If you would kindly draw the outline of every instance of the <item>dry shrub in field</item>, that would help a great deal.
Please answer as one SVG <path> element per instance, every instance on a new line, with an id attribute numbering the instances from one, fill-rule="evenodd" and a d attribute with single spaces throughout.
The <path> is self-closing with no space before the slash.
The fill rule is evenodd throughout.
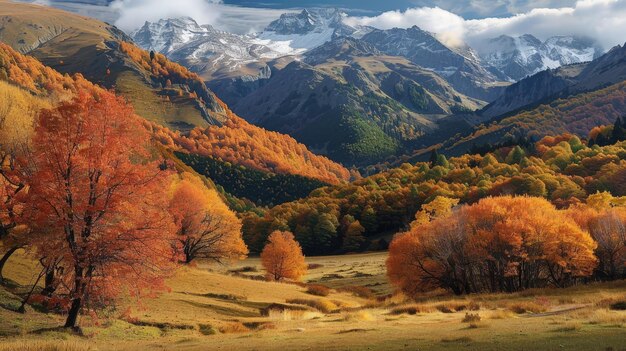
<path id="1" fill-rule="evenodd" d="M 277 326 L 274 323 L 270 322 L 244 322 L 243 325 L 247 328 L 251 330 L 267 330 L 276 329 Z"/>
<path id="2" fill-rule="evenodd" d="M 204 335 L 212 335 L 217 334 L 218 331 L 211 325 L 209 324 L 199 324 L 199 332 Z"/>
<path id="3" fill-rule="evenodd" d="M 328 296 L 330 293 L 330 289 L 327 287 L 323 285 L 315 284 L 311 284 L 313 285 L 308 285 L 307 289 L 307 293 L 312 295 L 321 296 Z"/>
<path id="4" fill-rule="evenodd" d="M 473 313 L 466 313 L 462 321 L 462 323 L 467 323 L 480 322 L 481 320 L 481 318 L 479 314 L 477 313 L 471 314 Z"/>
<path id="5" fill-rule="evenodd" d="M 312 270 L 324 267 L 325 266 L 321 264 L 311 263 L 309 264 L 308 265 L 308 270 Z"/>
<path id="6" fill-rule="evenodd" d="M 509 311 L 511 310 L 507 310 L 497 309 L 499 310 L 494 310 L 490 311 L 489 316 L 490 319 L 505 319 L 510 318 L 513 316 L 513 312 Z"/>
<path id="7" fill-rule="evenodd" d="M 241 333 L 249 332 L 251 330 L 250 329 L 240 322 L 231 322 L 223 325 L 219 328 L 219 331 L 224 334 Z"/>
<path id="8" fill-rule="evenodd" d="M 451 301 L 452 302 L 448 302 L 440 304 L 435 307 L 437 310 L 443 313 L 451 313 L 456 312 L 463 311 L 467 309 L 467 305 L 468 304 Z"/>
<path id="9" fill-rule="evenodd" d="M 282 310 L 274 309 L 270 310 L 267 316 L 271 319 L 276 320 L 288 321 L 299 320 L 311 320 L 320 318 L 324 315 L 317 311 L 299 310 L 284 309 Z"/>
<path id="10" fill-rule="evenodd" d="M 480 310 L 480 303 L 479 303 L 475 301 L 471 301 L 467 306 L 467 309 L 471 311 L 476 311 Z"/>
<path id="11" fill-rule="evenodd" d="M 410 304 L 412 305 L 399 306 L 391 309 L 390 313 L 388 314 L 394 315 L 398 315 L 405 314 L 414 315 L 418 313 L 428 313 L 433 312 L 433 311 L 432 307 L 428 306 L 421 305 L 415 304 Z"/>
<path id="12" fill-rule="evenodd" d="M 612 310 L 619 311 L 626 311 L 626 301 L 619 301 L 610 305 L 610 309 Z"/>
<path id="13" fill-rule="evenodd" d="M 368 311 L 358 311 L 354 313 L 349 313 L 345 314 L 343 319 L 346 321 L 353 322 L 357 322 L 361 321 L 366 322 L 374 321 L 377 319 Z"/>
<path id="14" fill-rule="evenodd" d="M 546 306 L 533 302 L 527 301 L 529 302 L 519 302 L 510 304 L 507 306 L 509 310 L 518 314 L 531 313 L 539 313 L 544 312 L 547 310 Z"/>
<path id="15" fill-rule="evenodd" d="M 290 299 L 285 302 L 289 303 L 303 305 L 311 307 L 321 312 L 326 313 L 334 313 L 340 311 L 337 305 L 331 301 L 327 299 L 319 299 L 315 300 L 303 299 Z"/>
<path id="16" fill-rule="evenodd" d="M 349 286 L 347 287 L 343 287 L 339 289 L 338 290 L 338 291 L 351 293 L 355 296 L 367 299 L 372 299 L 376 298 L 376 296 L 374 292 L 370 289 L 366 287 L 362 286 Z"/>

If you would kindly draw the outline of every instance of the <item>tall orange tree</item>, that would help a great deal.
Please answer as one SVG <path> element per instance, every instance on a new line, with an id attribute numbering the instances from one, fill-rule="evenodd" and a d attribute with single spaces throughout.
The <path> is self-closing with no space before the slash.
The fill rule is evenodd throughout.
<path id="1" fill-rule="evenodd" d="M 268 238 L 268 243 L 263 250 L 261 254 L 261 261 L 267 273 L 267 277 L 272 280 L 277 281 L 287 278 L 287 279 L 298 280 L 307 272 L 307 265 L 300 245 L 294 238 L 293 234 L 289 232 L 274 231 Z"/>
<path id="2" fill-rule="evenodd" d="M 598 263 L 594 253 L 596 245 L 589 233 L 580 228 L 574 220 L 563 211 L 558 210 L 546 200 L 541 198 L 504 196 L 484 199 L 470 206 L 465 205 L 448 215 L 413 227 L 409 232 L 398 237 L 392 242 L 387 263 L 388 274 L 392 282 L 407 293 L 436 288 L 448 289 L 457 294 L 481 292 L 508 292 L 549 285 L 561 287 L 572 282 L 577 278 L 590 276 Z"/>
<path id="3" fill-rule="evenodd" d="M 219 262 L 226 260 L 240 259 L 245 258 L 248 252 L 247 248 L 241 236 L 241 222 L 237 217 L 221 200 L 216 192 L 207 188 L 201 181 L 184 174 L 185 179 L 175 185 L 175 191 L 170 204 L 170 209 L 178 229 L 178 234 L 175 247 L 182 255 L 183 263 L 189 263 L 196 259 L 207 259 Z"/>
<path id="4" fill-rule="evenodd" d="M 0 104 L 0 242 L 4 250 L 0 257 L 0 284 L 3 280 L 3 267 L 13 253 L 23 245 L 25 240 L 22 215 L 23 209 L 23 202 L 27 187 L 25 182 L 23 158 L 18 157 L 27 151 L 27 144 L 12 139 L 10 134 L 15 132 L 14 128 L 9 128 L 8 124 L 16 123 L 8 117 L 18 108 L 14 106 L 10 94 L 4 94 L 2 104 Z"/>
<path id="5" fill-rule="evenodd" d="M 57 108 L 42 111 L 36 121 L 29 186 L 28 209 L 31 214 L 33 231 L 45 233 L 32 242 L 42 257 L 59 261 L 63 268 L 62 278 L 70 301 L 65 327 L 76 327 L 79 314 L 84 307 L 106 306 L 122 293 L 139 294 L 164 287 L 163 278 L 173 261 L 171 244 L 175 229 L 167 207 L 166 182 L 169 178 L 157 161 L 152 161 L 149 149 L 150 137 L 131 107 L 112 93 L 104 91 L 80 91 L 73 100 L 61 103 Z"/>

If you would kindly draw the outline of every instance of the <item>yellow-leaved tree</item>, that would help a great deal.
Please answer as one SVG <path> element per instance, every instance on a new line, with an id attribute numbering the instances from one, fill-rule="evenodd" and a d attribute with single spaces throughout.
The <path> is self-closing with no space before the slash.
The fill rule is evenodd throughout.
<path id="1" fill-rule="evenodd" d="M 301 247 L 298 242 L 294 240 L 294 235 L 290 232 L 275 231 L 268 237 L 268 243 L 264 248 L 261 254 L 262 263 L 267 273 L 267 279 L 277 281 L 285 279 L 299 280 L 307 272 L 307 266 Z"/>
<path id="2" fill-rule="evenodd" d="M 246 258 L 248 250 L 241 236 L 241 222 L 237 217 L 222 201 L 215 190 L 208 188 L 200 179 L 189 174 L 183 174 L 182 179 L 173 182 L 174 192 L 169 208 L 178 229 L 176 248 L 181 255 L 181 262 L 189 263 L 196 259 L 207 259 L 219 262 Z"/>

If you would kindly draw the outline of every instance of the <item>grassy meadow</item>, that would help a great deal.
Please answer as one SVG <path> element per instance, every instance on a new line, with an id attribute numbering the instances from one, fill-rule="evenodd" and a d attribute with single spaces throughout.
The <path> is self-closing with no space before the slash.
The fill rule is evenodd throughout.
<path id="1" fill-rule="evenodd" d="M 261 349 L 290 350 L 457 350 L 626 350 L 626 311 L 617 309 L 620 301 L 626 301 L 626 282 L 595 284 L 559 290 L 532 290 L 507 295 L 499 294 L 456 297 L 437 292 L 411 301 L 393 292 L 385 277 L 384 262 L 387 253 L 367 254 L 308 258 L 309 271 L 302 284 L 266 282 L 262 280 L 263 272 L 258 258 L 250 258 L 228 267 L 204 263 L 180 269 L 168 282 L 170 290 L 156 298 L 142 300 L 139 307 L 133 303 L 100 316 L 82 316 L 80 322 L 85 336 L 72 335 L 56 328 L 63 322 L 63 316 L 28 308 L 26 315 L 14 312 L 20 300 L 10 292 L 23 293 L 36 276 L 34 263 L 19 254 L 14 256 L 6 267 L 6 276 L 10 281 L 8 288 L 0 291 L 0 350 L 257 350 Z"/>

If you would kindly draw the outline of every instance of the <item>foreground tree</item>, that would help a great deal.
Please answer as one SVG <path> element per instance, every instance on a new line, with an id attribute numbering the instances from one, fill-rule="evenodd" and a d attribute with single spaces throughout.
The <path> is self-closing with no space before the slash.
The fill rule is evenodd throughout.
<path id="1" fill-rule="evenodd" d="M 0 242 L 2 249 L 0 253 L 0 285 L 3 281 L 3 270 L 6 263 L 13 253 L 25 245 L 27 229 L 24 224 L 23 213 L 23 203 L 27 187 L 25 181 L 25 173 L 23 155 L 28 149 L 27 145 L 23 142 L 24 138 L 17 130 L 21 129 L 22 133 L 30 128 L 23 123 L 19 123 L 14 119 L 15 111 L 26 107 L 20 105 L 14 106 L 15 102 L 7 92 L 0 97 L 1 102 L 0 107 Z M 29 115 L 31 111 L 22 111 L 23 115 Z"/>
<path id="2" fill-rule="evenodd" d="M 29 210 L 33 219 L 33 231 L 47 233 L 33 243 L 41 255 L 49 260 L 60 259 L 59 265 L 63 267 L 61 279 L 66 287 L 70 303 L 65 327 L 76 327 L 79 313 L 87 303 L 90 308 L 106 306 L 122 292 L 137 295 L 163 288 L 163 278 L 169 272 L 173 259 L 171 244 L 175 230 L 167 209 L 166 194 L 162 189 L 166 189 L 167 173 L 160 169 L 158 162 L 150 160 L 151 156 L 147 148 L 150 141 L 149 136 L 130 106 L 110 92 L 80 91 L 72 101 L 62 103 L 56 108 L 43 111 L 38 115 L 33 143 L 32 173 L 29 182 Z"/>
<path id="3" fill-rule="evenodd" d="M 298 280 L 307 272 L 307 265 L 301 248 L 297 241 L 295 241 L 292 233 L 288 232 L 275 231 L 268 237 L 268 243 L 263 250 L 261 254 L 262 263 L 267 273 L 267 278 L 276 281 L 286 279 Z"/>
<path id="4" fill-rule="evenodd" d="M 226 260 L 244 259 L 248 252 L 247 248 L 241 236 L 241 221 L 228 208 L 221 200 L 216 192 L 207 188 L 200 180 L 184 174 L 184 179 L 177 184 L 170 206 L 170 210 L 178 228 L 177 242 L 175 246 L 182 254 L 184 263 L 189 263 L 196 259 L 207 259 L 222 262 Z"/>
<path id="5" fill-rule="evenodd" d="M 577 278 L 590 276 L 598 262 L 593 253 L 596 246 L 589 233 L 583 230 L 563 211 L 558 210 L 546 200 L 540 198 L 508 197 L 486 198 L 471 206 L 463 206 L 445 217 L 439 217 L 430 222 L 414 226 L 411 231 L 396 238 L 391 244 L 387 267 L 390 281 L 409 294 L 436 288 L 445 288 L 457 294 L 483 292 L 508 292 L 537 287 L 550 286 L 562 287 L 571 283 Z"/>

